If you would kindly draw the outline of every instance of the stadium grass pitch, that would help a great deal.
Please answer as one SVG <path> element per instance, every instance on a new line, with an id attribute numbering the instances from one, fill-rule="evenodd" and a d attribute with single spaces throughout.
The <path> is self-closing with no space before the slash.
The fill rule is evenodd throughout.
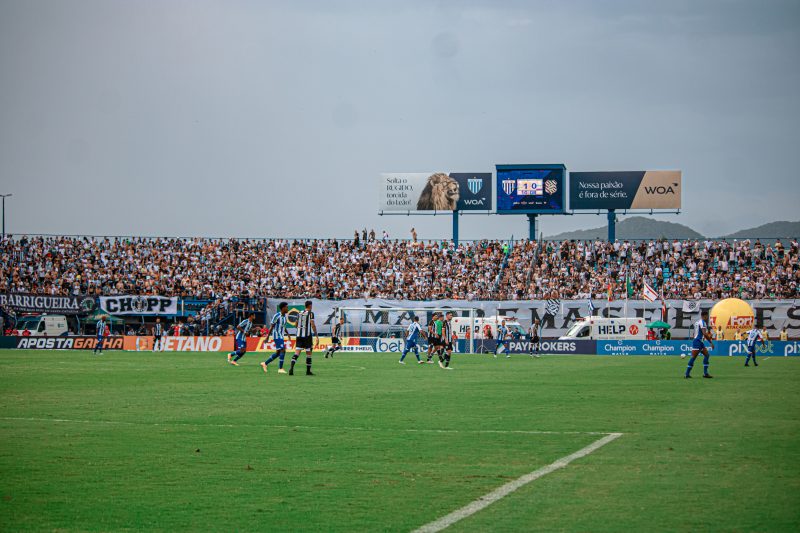
<path id="1" fill-rule="evenodd" d="M 763 358 L 758 368 L 743 368 L 743 358 L 714 357 L 711 368 L 714 379 L 682 379 L 685 361 L 674 357 L 516 356 L 511 359 L 454 355 L 454 372 L 442 371 L 437 365 L 397 364 L 396 354 L 339 354 L 331 361 L 315 356 L 315 377 L 264 374 L 258 366 L 263 354 L 248 353 L 238 368 L 226 364 L 224 354 L 107 352 L 103 357 L 86 352 L 1 351 L 0 360 L 0 529 L 7 531 L 59 530 L 68 531 L 154 530 L 167 531 L 410 531 L 449 514 L 508 482 L 580 450 L 610 431 L 624 435 L 563 468 L 545 475 L 450 527 L 451 531 L 798 531 L 800 520 L 800 358 Z"/>

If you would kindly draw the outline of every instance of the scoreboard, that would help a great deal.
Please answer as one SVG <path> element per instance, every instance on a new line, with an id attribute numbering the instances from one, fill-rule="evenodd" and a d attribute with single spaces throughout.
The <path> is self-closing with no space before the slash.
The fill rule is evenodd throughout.
<path id="1" fill-rule="evenodd" d="M 566 185 L 565 181 L 566 169 L 563 164 L 532 164 L 528 165 L 497 165 L 496 210 L 498 214 L 563 214 L 566 209 Z"/>

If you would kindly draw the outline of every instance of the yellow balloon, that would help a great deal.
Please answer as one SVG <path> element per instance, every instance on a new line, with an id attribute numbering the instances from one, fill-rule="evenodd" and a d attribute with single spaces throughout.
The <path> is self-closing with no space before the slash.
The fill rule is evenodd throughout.
<path id="1" fill-rule="evenodd" d="M 710 329 L 715 331 L 722 327 L 724 340 L 733 340 L 736 332 L 744 333 L 752 328 L 754 323 L 754 313 L 752 308 L 746 301 L 736 298 L 729 298 L 716 303 L 710 312 L 709 321 Z"/>

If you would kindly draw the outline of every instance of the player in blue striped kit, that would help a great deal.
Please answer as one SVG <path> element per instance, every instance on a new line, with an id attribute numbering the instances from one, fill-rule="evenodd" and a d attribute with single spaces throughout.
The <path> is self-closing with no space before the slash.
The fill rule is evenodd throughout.
<path id="1" fill-rule="evenodd" d="M 246 345 L 247 337 L 253 325 L 254 313 L 250 313 L 246 319 L 239 323 L 237 327 L 234 341 L 235 343 L 235 351 L 228 354 L 228 362 L 233 365 L 238 366 L 238 362 L 246 352 Z"/>
<path id="2" fill-rule="evenodd" d="M 102 351 L 105 334 L 106 326 L 106 316 L 102 315 L 99 320 L 96 324 L 96 333 L 97 337 L 96 344 L 93 351 L 94 354 L 98 353 L 102 354 Z"/>
<path id="3" fill-rule="evenodd" d="M 286 328 L 288 308 L 288 303 L 281 301 L 278 312 L 274 314 L 270 324 L 270 328 L 265 339 L 265 343 L 269 341 L 270 336 L 272 336 L 277 351 L 265 361 L 260 364 L 264 372 L 268 372 L 268 364 L 279 358 L 279 367 L 278 374 L 284 374 L 288 373 L 283 369 L 286 347 L 285 342 L 287 337 L 291 338 Z"/>
<path id="4" fill-rule="evenodd" d="M 424 364 L 425 362 L 420 359 L 418 343 L 420 336 L 425 336 L 419 323 L 419 316 L 414 316 L 412 322 L 405 333 L 406 336 L 404 349 L 399 361 L 400 364 L 405 364 L 404 359 L 409 351 L 413 350 L 419 364 Z"/>
<path id="5" fill-rule="evenodd" d="M 744 367 L 749 367 L 749 362 L 752 357 L 754 366 L 758 366 L 756 359 L 756 344 L 759 340 L 764 347 L 766 345 L 764 338 L 760 330 L 759 330 L 754 326 L 748 333 L 746 341 L 747 351 L 747 355 Z"/>
<path id="6" fill-rule="evenodd" d="M 708 372 L 709 362 L 709 354 L 703 340 L 708 340 L 713 350 L 714 344 L 707 325 L 708 315 L 708 310 L 701 311 L 701 318 L 694 323 L 694 335 L 692 341 L 692 349 L 691 356 L 685 374 L 685 378 L 691 378 L 691 372 L 698 354 L 702 352 L 704 356 L 703 364 L 704 370 L 703 378 L 713 378 Z"/>
<path id="7" fill-rule="evenodd" d="M 497 356 L 497 352 L 500 346 L 503 345 L 503 352 L 507 358 L 510 358 L 510 347 L 509 330 L 506 325 L 506 321 L 504 319 L 501 324 L 497 329 L 497 342 L 494 355 L 495 359 Z"/>

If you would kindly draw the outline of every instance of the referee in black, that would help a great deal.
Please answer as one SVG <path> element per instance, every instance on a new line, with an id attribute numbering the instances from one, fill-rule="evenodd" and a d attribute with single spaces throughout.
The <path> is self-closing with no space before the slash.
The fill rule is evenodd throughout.
<path id="1" fill-rule="evenodd" d="M 314 319 L 314 314 L 312 310 L 312 303 L 310 300 L 305 302 L 305 309 L 298 314 L 295 354 L 292 357 L 289 375 L 294 375 L 294 371 L 295 365 L 299 357 L 301 350 L 305 350 L 306 354 L 306 375 L 312 376 L 312 354 L 314 346 L 319 344 L 319 339 L 317 330 Z M 316 343 L 312 337 L 312 333 L 316 339 Z"/>

